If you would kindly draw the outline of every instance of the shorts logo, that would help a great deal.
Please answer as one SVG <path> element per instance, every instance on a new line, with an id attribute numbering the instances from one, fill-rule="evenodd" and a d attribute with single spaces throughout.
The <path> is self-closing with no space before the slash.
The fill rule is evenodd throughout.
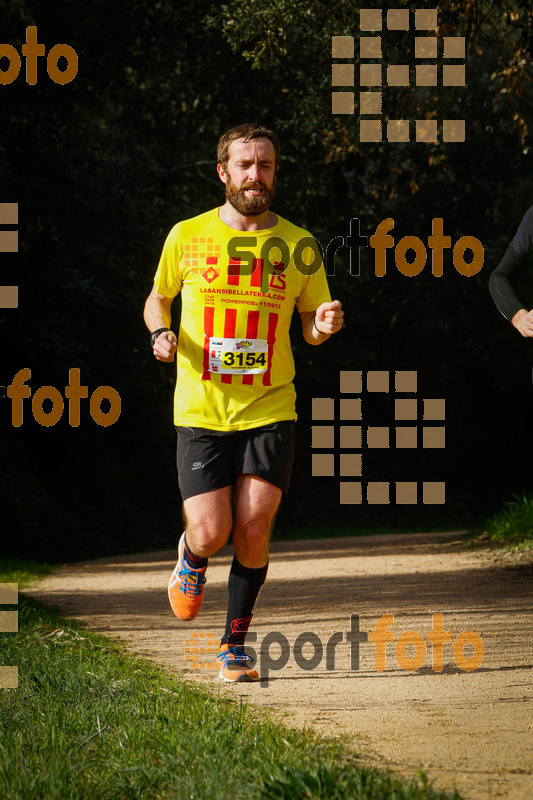
<path id="1" fill-rule="evenodd" d="M 248 340 L 243 340 L 245 341 L 237 342 L 236 345 L 236 349 L 239 350 L 243 348 L 250 347 L 252 344 L 252 342 Z"/>
<path id="2" fill-rule="evenodd" d="M 219 273 L 215 270 L 213 266 L 210 266 L 208 269 L 203 272 L 203 276 L 206 280 L 209 283 L 213 282 L 215 279 L 219 277 Z"/>
<path id="3" fill-rule="evenodd" d="M 202 462 L 198 461 L 193 463 L 191 470 L 195 470 L 203 468 L 204 464 Z"/>

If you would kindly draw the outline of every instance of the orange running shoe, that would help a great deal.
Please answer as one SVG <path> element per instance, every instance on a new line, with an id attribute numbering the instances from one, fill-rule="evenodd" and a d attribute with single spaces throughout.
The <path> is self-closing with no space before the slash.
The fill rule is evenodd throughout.
<path id="1" fill-rule="evenodd" d="M 256 670 L 252 669 L 247 666 L 254 659 L 250 656 L 246 655 L 242 648 L 236 645 L 222 644 L 217 657 L 216 662 L 220 669 L 219 673 L 219 677 L 228 683 L 235 682 L 250 682 L 259 680 L 259 676 Z"/>
<path id="2" fill-rule="evenodd" d="M 198 569 L 190 567 L 184 556 L 185 538 L 184 532 L 180 539 L 178 549 L 178 562 L 170 578 L 168 586 L 168 594 L 171 607 L 174 613 L 179 619 L 189 621 L 195 618 L 201 607 L 203 599 L 203 586 L 206 581 L 205 575 L 206 567 Z"/>

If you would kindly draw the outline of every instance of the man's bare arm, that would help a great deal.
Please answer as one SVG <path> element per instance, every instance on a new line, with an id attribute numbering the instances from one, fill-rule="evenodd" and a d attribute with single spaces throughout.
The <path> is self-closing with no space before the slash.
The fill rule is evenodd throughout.
<path id="1" fill-rule="evenodd" d="M 171 322 L 171 305 L 174 298 L 169 298 L 157 292 L 154 286 L 146 301 L 144 309 L 144 320 L 148 328 L 151 333 L 161 328 L 170 328 Z M 170 329 L 158 335 L 154 343 L 153 352 L 157 360 L 169 363 L 174 361 L 174 356 L 177 346 L 177 340 L 175 335 Z"/>
<path id="2" fill-rule="evenodd" d="M 339 331 L 342 327 L 344 314 L 340 301 L 336 300 L 329 302 L 325 302 L 314 311 L 306 312 L 300 312 L 300 316 L 302 321 L 302 330 L 305 340 L 312 345 L 317 345 L 327 340 L 329 336 Z"/>

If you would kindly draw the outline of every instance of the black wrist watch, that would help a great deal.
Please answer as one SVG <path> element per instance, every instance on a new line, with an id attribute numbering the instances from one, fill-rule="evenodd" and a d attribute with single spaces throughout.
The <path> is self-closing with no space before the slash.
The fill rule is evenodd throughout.
<path id="1" fill-rule="evenodd" d="M 163 327 L 158 329 L 151 333 L 151 347 L 153 348 L 158 335 L 165 331 L 169 331 L 170 329 L 166 327 Z"/>

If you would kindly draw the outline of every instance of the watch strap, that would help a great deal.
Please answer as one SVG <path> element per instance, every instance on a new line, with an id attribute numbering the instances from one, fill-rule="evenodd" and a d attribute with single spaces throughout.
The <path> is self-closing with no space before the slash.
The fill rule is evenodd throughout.
<path id="1" fill-rule="evenodd" d="M 153 348 L 155 341 L 157 338 L 162 332 L 169 331 L 170 329 L 166 327 L 163 327 L 158 329 L 151 333 L 151 347 Z"/>

